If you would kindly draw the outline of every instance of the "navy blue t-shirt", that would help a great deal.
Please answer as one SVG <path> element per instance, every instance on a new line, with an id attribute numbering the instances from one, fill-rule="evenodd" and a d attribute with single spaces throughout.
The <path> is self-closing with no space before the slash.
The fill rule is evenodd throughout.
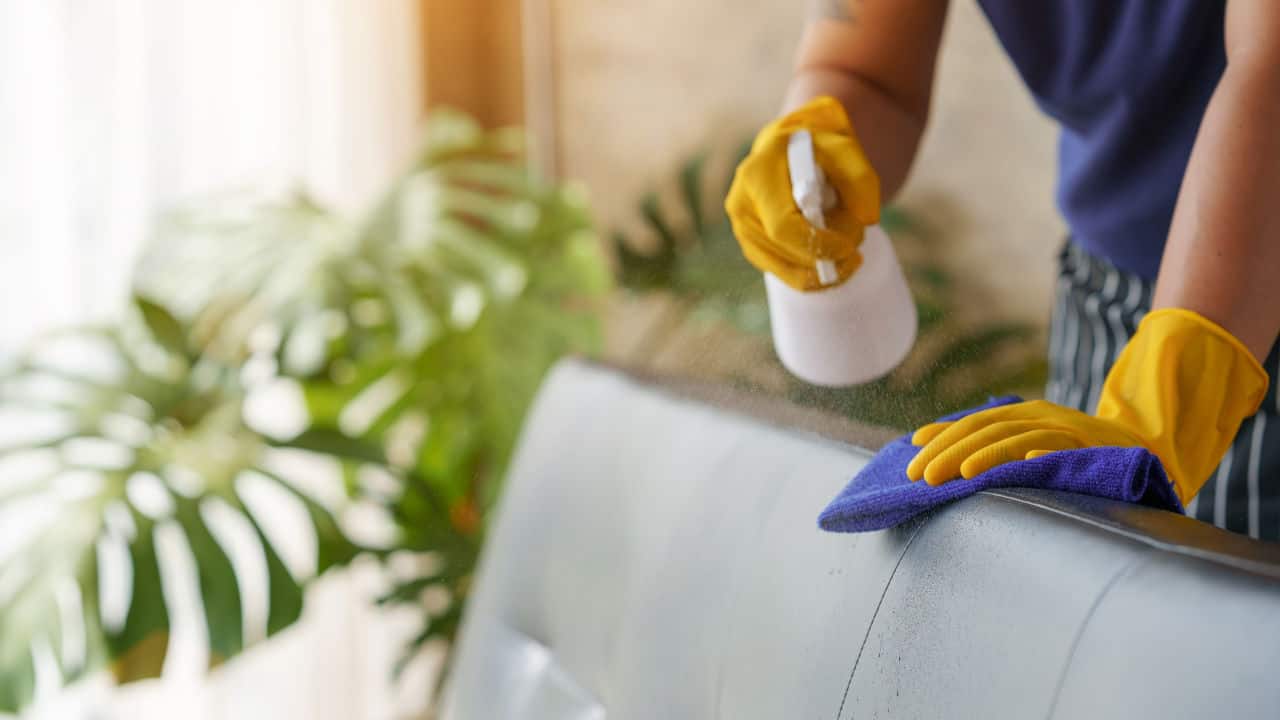
<path id="1" fill-rule="evenodd" d="M 1076 242 L 1123 269 L 1153 280 L 1157 273 L 1178 192 L 1201 119 L 1225 67 L 1224 28 L 1225 0 L 978 0 L 992 26 L 1042 110 L 1061 123 L 1057 200 Z"/>

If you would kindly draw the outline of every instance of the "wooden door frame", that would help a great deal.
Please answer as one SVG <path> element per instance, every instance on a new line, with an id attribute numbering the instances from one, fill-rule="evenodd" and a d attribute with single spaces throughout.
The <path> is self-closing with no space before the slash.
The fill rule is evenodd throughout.
<path id="1" fill-rule="evenodd" d="M 528 130 L 530 159 L 540 171 L 554 177 L 558 168 L 555 71 L 553 0 L 420 0 L 424 66 L 424 100 L 426 108 L 450 105 L 470 113 L 486 127 L 522 125 Z"/>
<path id="2" fill-rule="evenodd" d="M 535 167 L 550 177 L 558 177 L 560 165 L 558 141 L 558 91 L 555 68 L 555 23 L 553 0 L 523 0 L 524 54 L 525 122 L 530 142 L 530 157 Z"/>

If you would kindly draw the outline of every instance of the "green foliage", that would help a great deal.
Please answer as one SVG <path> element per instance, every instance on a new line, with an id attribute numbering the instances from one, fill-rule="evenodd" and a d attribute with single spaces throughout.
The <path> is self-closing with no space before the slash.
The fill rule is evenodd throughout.
<path id="1" fill-rule="evenodd" d="M 6 630 L 0 637 L 0 709 L 14 711 L 29 701 L 37 680 L 70 682 L 112 660 L 123 659 L 144 641 L 166 638 L 170 620 L 164 590 L 181 581 L 165 558 L 188 552 L 195 562 L 212 661 L 234 656 L 248 644 L 290 625 L 301 613 L 302 585 L 330 567 L 348 561 L 359 549 L 338 530 L 336 507 L 273 468 L 273 449 L 243 421 L 244 388 L 232 369 L 209 362 L 191 344 L 181 324 L 161 306 L 139 298 L 118 328 L 71 330 L 37 342 L 0 381 L 0 404 L 35 430 L 0 450 L 0 504 L 10 519 L 38 518 L 0 565 L 0 612 Z M 307 559 L 280 547 L 272 516 L 259 501 L 265 492 L 307 518 L 315 534 L 315 554 Z M 248 618 L 242 585 L 247 567 L 257 567 L 271 607 L 260 623 Z M 163 659 L 163 642 L 158 655 L 143 662 L 117 662 L 115 672 L 123 682 L 157 675 Z M 239 555 L 229 550 L 239 539 L 242 550 Z"/>
<path id="2" fill-rule="evenodd" d="M 910 429 L 950 412 L 982 403 L 989 395 L 1013 392 L 1036 394 L 1046 379 L 1047 367 L 1033 327 L 1007 322 L 967 328 L 951 320 L 962 292 L 936 257 L 937 233 L 920 219 L 896 207 L 887 207 L 880 222 L 896 244 L 917 305 L 920 335 L 914 352 L 900 368 L 878 381 L 846 389 L 821 388 L 791 378 L 786 392 L 793 400 L 887 427 Z M 768 313 L 762 275 L 743 259 L 722 204 L 729 185 L 706 179 L 707 155 L 699 154 L 685 163 L 675 177 L 680 201 L 674 213 L 663 208 L 655 192 L 646 196 L 639 206 L 651 247 L 642 252 L 636 240 L 621 232 L 613 233 L 620 263 L 620 284 L 635 292 L 666 291 L 694 305 L 694 313 L 727 321 L 746 333 L 768 333 Z M 735 160 L 746 154 L 743 146 Z"/>
<path id="3" fill-rule="evenodd" d="M 77 370 L 87 357 L 79 351 L 67 366 L 49 342 L 35 347 L 0 380 L 0 412 L 56 415 L 63 423 L 44 437 L 21 437 L 0 452 L 0 461 L 34 467 L 20 481 L 0 483 L 0 512 L 26 500 L 57 501 L 50 523 L 0 565 L 0 610 L 7 631 L 0 639 L 0 711 L 23 706 L 46 667 L 66 682 L 109 663 L 123 681 L 156 674 L 169 629 L 163 544 L 177 538 L 191 550 L 215 663 L 297 620 L 307 581 L 358 554 L 405 550 L 431 554 L 422 577 L 402 578 L 382 602 L 421 605 L 423 592 L 444 590 L 450 602 L 425 619 L 417 643 L 454 635 L 491 507 L 524 413 L 549 366 L 565 353 L 594 353 L 600 345 L 599 309 L 610 280 L 579 195 L 532 177 L 523 165 L 518 133 L 483 131 L 466 117 L 444 112 L 432 117 L 420 157 L 367 217 L 355 222 L 328 212 L 303 196 L 275 204 L 226 197 L 169 215 L 145 254 L 135 278 L 139 297 L 120 326 L 72 334 L 98 343 L 97 357 L 113 371 L 93 376 Z M 245 487 L 265 484 L 299 508 L 316 537 L 315 557 L 292 563 Z M 264 568 L 269 602 L 264 627 L 248 627 L 241 566 Z M 353 506 L 373 504 L 393 523 L 390 543 L 363 542 L 348 516 Z M 125 612 L 103 611 L 103 567 L 130 589 Z M 273 406 L 279 417 L 281 389 L 296 400 L 294 427 L 255 418 L 254 407 Z M 224 526 L 238 526 L 258 557 L 238 561 Z M 309 465 L 297 479 L 285 471 L 300 458 L 324 459 L 322 472 Z M 86 465 L 75 449 L 95 448 L 110 462 Z M 124 569 L 100 561 L 104 552 L 125 557 Z M 84 640 L 67 640 L 72 625 Z"/>

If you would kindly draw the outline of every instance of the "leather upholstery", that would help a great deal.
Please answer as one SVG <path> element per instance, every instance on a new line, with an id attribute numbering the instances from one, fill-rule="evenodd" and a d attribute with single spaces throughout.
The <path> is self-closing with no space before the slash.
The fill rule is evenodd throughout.
<path id="1" fill-rule="evenodd" d="M 704 718 L 1083 718 L 1278 717 L 1280 704 L 1280 548 L 1233 536 L 1180 516 L 1088 498 L 1025 490 L 983 493 L 890 532 L 840 536 L 816 530 L 816 514 L 870 456 L 845 442 L 772 424 L 606 368 L 569 360 L 554 370 L 529 417 L 470 602 L 443 706 L 446 720 Z"/>

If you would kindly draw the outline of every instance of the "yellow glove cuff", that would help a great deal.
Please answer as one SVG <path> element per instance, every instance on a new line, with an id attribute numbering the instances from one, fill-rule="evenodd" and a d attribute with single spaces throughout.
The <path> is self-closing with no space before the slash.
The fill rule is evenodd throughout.
<path id="1" fill-rule="evenodd" d="M 1106 378 L 1095 416 L 1115 421 L 1140 436 L 1161 461 L 1179 497 L 1186 504 L 1197 494 L 1227 450 L 1244 419 L 1257 412 L 1269 385 L 1267 374 L 1249 350 L 1226 329 L 1190 310 L 1167 308 L 1148 313 Z"/>

